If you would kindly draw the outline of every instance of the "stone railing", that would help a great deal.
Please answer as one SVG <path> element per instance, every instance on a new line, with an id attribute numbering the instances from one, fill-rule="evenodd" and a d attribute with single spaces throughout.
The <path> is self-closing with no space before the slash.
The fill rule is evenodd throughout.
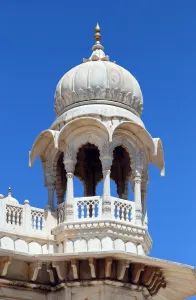
<path id="1" fill-rule="evenodd" d="M 112 216 L 113 214 L 114 219 L 130 223 L 135 224 L 135 202 L 121 199 L 117 198 L 111 197 L 112 211 Z"/>
<path id="2" fill-rule="evenodd" d="M 101 196 L 93 196 L 91 197 L 86 197 L 74 198 L 74 212 L 73 221 L 100 220 L 104 218 L 102 214 L 102 204 L 103 200 Z M 135 224 L 135 203 L 132 201 L 125 200 L 113 197 L 111 197 L 111 218 L 116 220 L 128 223 Z M 64 202 L 58 205 L 56 210 L 57 212 L 57 223 L 59 224 L 66 221 L 66 202 Z"/>
<path id="3" fill-rule="evenodd" d="M 32 229 L 35 230 L 39 230 L 44 231 L 45 227 L 44 209 L 40 209 L 33 207 L 31 207 L 31 221 Z"/>
<path id="4" fill-rule="evenodd" d="M 47 215 L 48 211 L 46 210 L 34 207 L 31 207 L 27 199 L 23 205 L 15 203 L 11 203 L 1 200 L 0 223 L 0 228 L 11 229 L 28 233 L 33 232 L 47 233 L 52 227 L 50 226 L 66 222 L 66 201 L 57 206 L 57 208 L 53 215 L 54 222 L 49 222 Z M 74 212 L 73 221 L 100 220 L 104 219 L 104 216 L 102 214 L 102 204 L 103 200 L 101 196 L 94 196 L 90 197 L 86 197 L 74 198 Z M 117 198 L 111 197 L 111 219 L 128 223 L 135 224 L 135 204 L 134 202 Z"/>
<path id="5" fill-rule="evenodd" d="M 24 212 L 23 205 L 19 205 L 6 204 L 6 214 L 5 219 L 6 217 L 6 223 L 10 225 L 18 226 L 22 226 L 23 225 L 24 217 Z"/>
<path id="6" fill-rule="evenodd" d="M 73 209 L 73 220 L 66 221 L 67 208 L 66 201 L 57 206 L 56 210 L 42 209 L 30 206 L 29 201 L 25 200 L 24 205 L 13 203 L 4 199 L 0 199 L 0 248 L 34 254 L 62 253 L 82 251 L 115 250 L 129 251 L 133 253 L 143 254 L 148 253 L 151 246 L 151 241 L 145 228 L 138 228 L 135 222 L 135 204 L 134 202 L 113 197 L 107 198 L 107 204 L 111 211 L 105 215 L 104 206 L 104 197 L 98 196 L 88 197 L 74 198 Z M 128 234 L 129 232 L 138 233 L 133 236 Z"/>
<path id="7" fill-rule="evenodd" d="M 102 200 L 100 196 L 94 196 L 90 197 L 74 198 L 74 220 L 93 219 L 97 219 L 102 217 Z"/>
<path id="8" fill-rule="evenodd" d="M 12 203 L 5 200 L 1 199 L 0 208 L 0 231 L 6 230 L 7 231 L 13 231 L 19 234 L 25 234 L 29 235 L 30 234 L 34 235 L 38 234 L 45 235 L 49 233 L 52 227 L 56 225 L 55 218 L 52 216 L 50 219 L 51 213 L 47 210 L 39 208 L 31 207 L 28 200 L 25 200 L 24 205 L 16 203 Z M 52 218 L 52 223 L 51 221 Z"/>

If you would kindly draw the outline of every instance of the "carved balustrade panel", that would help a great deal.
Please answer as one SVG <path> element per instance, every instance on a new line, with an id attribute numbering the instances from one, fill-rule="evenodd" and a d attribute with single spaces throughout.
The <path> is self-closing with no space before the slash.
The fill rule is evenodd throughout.
<path id="1" fill-rule="evenodd" d="M 23 207 L 18 205 L 17 206 L 13 205 L 8 205 L 7 203 L 6 208 L 6 223 L 9 224 L 20 226 L 24 225 L 23 224 Z"/>
<path id="2" fill-rule="evenodd" d="M 131 223 L 133 223 L 135 222 L 135 218 L 134 214 L 135 210 L 135 203 L 131 201 L 121 199 L 112 197 L 112 214 L 114 218 L 114 219 Z"/>
<path id="3" fill-rule="evenodd" d="M 43 231 L 45 223 L 44 218 L 44 210 L 42 209 L 32 208 L 31 211 L 31 215 L 32 229 L 36 230 L 40 230 Z"/>
<path id="4" fill-rule="evenodd" d="M 85 219 L 92 219 L 101 218 L 102 214 L 102 201 L 101 197 L 83 197 L 81 198 L 75 198 L 75 210 L 74 215 L 76 220 Z"/>

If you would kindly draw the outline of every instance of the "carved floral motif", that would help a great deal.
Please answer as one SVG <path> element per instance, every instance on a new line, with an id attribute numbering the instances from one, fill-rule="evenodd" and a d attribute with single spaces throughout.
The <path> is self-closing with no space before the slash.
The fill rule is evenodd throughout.
<path id="1" fill-rule="evenodd" d="M 62 95 L 60 95 L 56 90 L 55 100 L 55 104 L 54 108 L 57 115 L 58 115 L 64 111 L 68 108 L 70 109 L 71 107 L 75 105 L 75 103 L 87 100 L 92 100 L 89 102 L 92 102 L 96 100 L 96 104 L 101 98 L 101 104 L 103 104 L 103 100 L 105 100 L 105 102 L 110 101 L 115 101 L 116 106 L 126 107 L 127 108 L 135 111 L 140 115 L 142 111 L 142 105 L 143 107 L 142 99 L 139 98 L 135 96 L 130 92 L 125 91 L 127 90 L 122 90 L 118 88 L 103 88 L 103 89 L 98 86 L 94 87 L 92 87 L 84 89 L 80 89 L 71 93 L 70 92 L 69 90 L 64 90 Z"/>

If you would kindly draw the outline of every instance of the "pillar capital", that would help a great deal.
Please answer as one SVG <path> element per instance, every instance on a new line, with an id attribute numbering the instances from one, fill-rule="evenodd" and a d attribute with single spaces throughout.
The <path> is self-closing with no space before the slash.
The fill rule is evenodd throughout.
<path id="1" fill-rule="evenodd" d="M 52 187 L 56 188 L 55 187 L 56 180 L 54 172 L 49 172 L 51 173 L 46 172 L 45 175 L 45 186 L 48 187 Z"/>
<path id="2" fill-rule="evenodd" d="M 111 168 L 112 162 L 112 158 L 105 157 L 101 159 L 102 167 L 102 172 L 108 172 L 109 170 L 109 173 Z"/>
<path id="3" fill-rule="evenodd" d="M 63 162 L 65 167 L 67 180 L 67 189 L 65 210 L 66 220 L 69 221 L 73 221 L 74 215 L 74 190 L 73 183 L 74 173 L 76 161 L 76 152 L 73 147 L 67 147 L 65 152 L 64 153 L 64 157 Z"/>
<path id="4" fill-rule="evenodd" d="M 141 173 L 139 171 L 135 170 L 133 177 L 134 184 L 135 183 L 141 184 L 142 180 Z"/>
<path id="5" fill-rule="evenodd" d="M 135 156 L 134 163 L 134 167 L 135 175 L 139 175 L 139 173 L 141 177 L 142 173 L 142 172 L 144 168 L 144 152 L 142 151 L 138 151 Z"/>
<path id="6" fill-rule="evenodd" d="M 112 169 L 111 168 L 112 163 L 113 159 L 113 153 L 112 146 L 110 142 L 108 142 L 104 144 L 101 151 L 101 159 L 100 157 L 102 164 L 102 169 L 103 171 L 108 170 Z"/>
<path id="7" fill-rule="evenodd" d="M 66 172 L 69 173 L 74 173 L 75 166 L 76 162 L 76 152 L 74 148 L 72 147 L 67 147 L 65 152 L 64 153 L 64 157 L 63 161 L 65 168 Z"/>
<path id="8" fill-rule="evenodd" d="M 54 193 L 56 182 L 56 177 L 54 172 L 50 170 L 48 170 L 47 172 L 46 170 L 45 177 L 45 186 L 47 187 L 48 193 L 48 201 L 47 206 L 51 208 L 49 209 L 54 209 Z"/>
<path id="9" fill-rule="evenodd" d="M 74 176 L 73 172 L 67 172 L 66 176 L 68 180 L 69 179 L 73 179 L 74 177 Z"/>

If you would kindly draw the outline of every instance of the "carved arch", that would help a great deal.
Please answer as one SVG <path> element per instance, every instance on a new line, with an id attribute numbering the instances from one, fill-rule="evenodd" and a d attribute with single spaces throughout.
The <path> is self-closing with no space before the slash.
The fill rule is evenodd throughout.
<path id="1" fill-rule="evenodd" d="M 135 168 L 135 161 L 136 153 L 136 149 L 133 144 L 129 139 L 126 139 L 120 136 L 115 136 L 111 144 L 111 148 L 112 154 L 116 147 L 121 146 L 128 152 L 130 159 L 130 166 L 132 170 Z"/>
<path id="2" fill-rule="evenodd" d="M 29 154 L 29 166 L 32 167 L 34 162 L 37 157 L 40 157 L 42 161 L 46 160 L 47 159 L 45 156 L 45 151 L 46 151 L 48 146 L 49 146 L 51 143 L 53 148 L 57 148 L 57 146 L 58 132 L 53 130 L 46 130 L 42 132 L 41 133 L 36 139 Z"/>
<path id="3" fill-rule="evenodd" d="M 100 149 L 100 148 L 104 142 L 109 141 L 109 133 L 107 129 L 103 124 L 101 121 L 92 118 L 86 117 L 87 118 L 82 118 L 74 120 L 68 123 L 60 130 L 58 142 L 58 148 L 62 150 L 60 151 L 65 151 L 67 145 L 71 146 L 76 151 L 84 144 L 88 142 L 94 144 Z"/>
<path id="4" fill-rule="evenodd" d="M 114 136 L 119 129 L 129 132 L 136 136 L 142 143 L 144 147 L 147 147 L 152 154 L 153 155 L 155 155 L 156 151 L 156 150 L 153 138 L 152 137 L 148 131 L 140 125 L 135 123 L 136 122 L 128 121 L 124 121 L 115 128 L 112 136 Z"/>
<path id="5" fill-rule="evenodd" d="M 160 170 L 161 176 L 165 176 L 165 167 L 164 154 L 162 142 L 160 138 L 154 138 L 153 141 L 154 139 L 155 149 L 155 153 L 154 157 L 152 154 L 150 157 L 152 163 Z"/>

